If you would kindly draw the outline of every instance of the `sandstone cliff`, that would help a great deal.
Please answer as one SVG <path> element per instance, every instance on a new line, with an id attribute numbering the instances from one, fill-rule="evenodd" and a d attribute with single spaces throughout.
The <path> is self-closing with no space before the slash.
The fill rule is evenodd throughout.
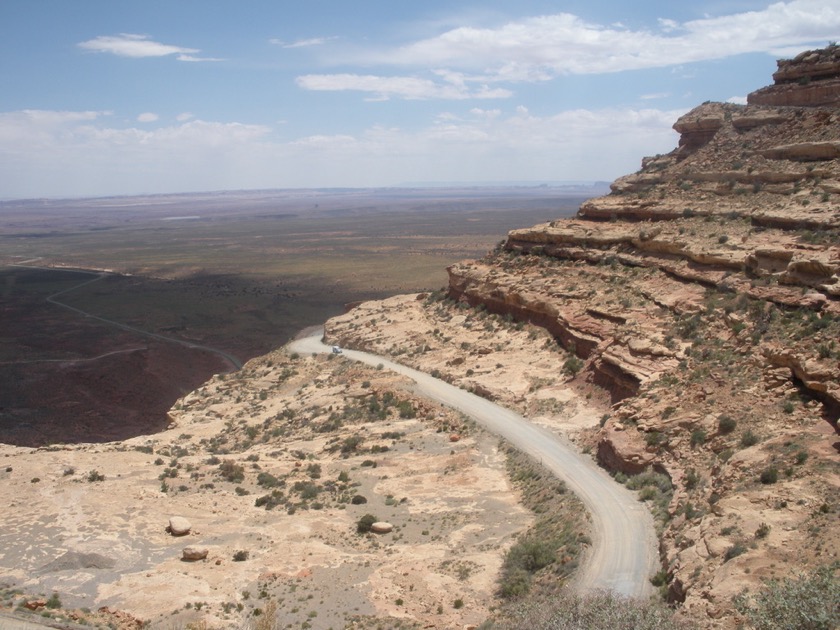
<path id="1" fill-rule="evenodd" d="M 542 327 L 582 362 L 586 379 L 608 390 L 614 405 L 592 442 L 600 462 L 623 478 L 650 468 L 667 474 L 675 491 L 662 521 L 661 556 L 670 600 L 684 602 L 685 612 L 711 626 L 732 627 L 737 621 L 731 597 L 745 587 L 755 590 L 762 579 L 783 576 L 837 559 L 840 387 L 840 186 L 840 49 L 834 46 L 779 63 L 775 85 L 751 94 L 748 106 L 707 102 L 681 117 L 673 127 L 681 134 L 678 147 L 669 154 L 644 159 L 640 171 L 614 181 L 611 194 L 583 203 L 576 217 L 512 231 L 502 245 L 484 259 L 450 267 L 449 296 L 457 300 Z"/>

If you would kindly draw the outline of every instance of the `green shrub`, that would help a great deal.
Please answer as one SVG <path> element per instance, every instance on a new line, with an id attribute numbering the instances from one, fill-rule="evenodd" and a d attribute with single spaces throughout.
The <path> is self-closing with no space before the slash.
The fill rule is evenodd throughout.
<path id="1" fill-rule="evenodd" d="M 696 447 L 702 445 L 706 442 L 707 435 L 705 429 L 699 428 L 694 430 L 691 434 L 690 443 L 692 447 Z"/>
<path id="2" fill-rule="evenodd" d="M 609 592 L 599 592 L 583 596 L 564 591 L 540 601 L 527 601 L 514 607 L 501 619 L 492 623 L 492 630 L 577 630 L 687 630 L 696 626 L 690 621 L 676 621 L 672 611 L 659 601 L 628 598 Z"/>
<path id="3" fill-rule="evenodd" d="M 355 452 L 361 444 L 363 440 L 362 436 L 357 435 L 353 435 L 346 438 L 341 442 L 340 449 L 341 453 L 346 455 Z"/>
<path id="4" fill-rule="evenodd" d="M 661 432 L 657 431 L 651 431 L 645 434 L 645 441 L 648 447 L 658 447 L 663 441 L 663 437 Z"/>
<path id="5" fill-rule="evenodd" d="M 237 562 L 241 562 L 247 560 L 249 557 L 249 552 L 246 550 L 237 550 L 233 556 L 233 560 Z"/>
<path id="6" fill-rule="evenodd" d="M 54 609 L 61 608 L 61 602 L 58 594 L 54 592 L 51 596 L 46 603 L 46 608 L 50 609 Z"/>
<path id="7" fill-rule="evenodd" d="M 366 514 L 357 521 L 356 528 L 358 533 L 368 533 L 370 530 L 373 523 L 377 522 L 377 518 L 373 515 L 369 514 Z"/>
<path id="8" fill-rule="evenodd" d="M 219 466 L 219 473 L 222 478 L 223 479 L 232 483 L 240 483 L 244 481 L 244 467 L 235 463 L 233 460 L 224 460 Z"/>
<path id="9" fill-rule="evenodd" d="M 726 551 L 724 555 L 724 561 L 728 561 L 746 552 L 747 550 L 746 546 L 740 542 L 736 542 L 730 547 Z"/>
<path id="10" fill-rule="evenodd" d="M 555 562 L 556 558 L 556 549 L 551 543 L 542 540 L 524 539 L 512 546 L 505 556 L 501 572 L 499 593 L 503 598 L 510 599 L 518 598 L 528 593 L 533 574 Z"/>
<path id="11" fill-rule="evenodd" d="M 647 486 L 642 488 L 639 494 L 639 500 L 644 502 L 655 499 L 658 494 L 656 488 L 649 486 Z"/>
<path id="12" fill-rule="evenodd" d="M 782 580 L 770 580 L 752 599 L 745 591 L 733 600 L 737 610 L 748 618 L 751 627 L 757 630 L 793 629 L 800 630 L 830 630 L 840 627 L 840 581 L 837 574 L 840 564 L 836 562 L 831 565 L 821 567 L 808 574 L 803 574 L 796 578 L 786 578 Z"/>
<path id="13" fill-rule="evenodd" d="M 531 575 L 526 571 L 519 569 L 504 573 L 500 580 L 499 591 L 499 596 L 505 599 L 513 600 L 518 599 L 524 596 L 529 592 L 531 583 Z"/>
<path id="14" fill-rule="evenodd" d="M 771 526 L 764 522 L 762 522 L 754 534 L 756 538 L 765 538 L 768 536 L 771 529 Z"/>
<path id="15" fill-rule="evenodd" d="M 317 497 L 321 489 L 321 487 L 310 481 L 298 481 L 292 486 L 292 490 L 300 494 L 300 497 L 305 500 L 313 499 Z"/>
<path id="16" fill-rule="evenodd" d="M 268 488 L 272 488 L 281 485 L 281 481 L 271 474 L 266 472 L 260 472 L 257 477 L 257 484 L 262 487 Z"/>
<path id="17" fill-rule="evenodd" d="M 685 480 L 685 488 L 690 490 L 696 488 L 701 480 L 700 476 L 695 469 L 692 468 L 686 471 Z"/>
<path id="18" fill-rule="evenodd" d="M 577 375 L 584 366 L 584 362 L 575 355 L 571 355 L 564 361 L 563 368 L 565 372 L 569 375 L 573 376 Z"/>
<path id="19" fill-rule="evenodd" d="M 754 445 L 758 443 L 759 439 L 750 429 L 742 433 L 740 441 L 741 446 L 746 448 Z"/>
<path id="20" fill-rule="evenodd" d="M 656 488 L 661 492 L 670 492 L 672 488 L 671 482 L 667 475 L 649 471 L 631 476 L 626 483 L 627 487 L 632 490 L 638 490 L 644 487 L 651 486 Z"/>
<path id="21" fill-rule="evenodd" d="M 532 573 L 537 571 L 547 566 L 556 560 L 555 552 L 547 542 L 536 540 L 528 540 L 517 543 L 513 546 L 508 553 L 505 560 L 506 564 L 512 564 L 525 570 Z"/>
<path id="22" fill-rule="evenodd" d="M 761 483 L 767 485 L 776 483 L 778 479 L 778 471 L 775 467 L 771 466 L 761 472 L 759 479 Z"/>
<path id="23" fill-rule="evenodd" d="M 399 413 L 400 418 L 407 419 L 416 418 L 416 411 L 413 405 L 408 401 L 402 401 L 397 405 Z"/>
<path id="24" fill-rule="evenodd" d="M 718 417 L 718 429 L 721 434 L 728 434 L 732 432 L 736 428 L 737 424 L 736 420 L 727 415 L 724 414 Z"/>

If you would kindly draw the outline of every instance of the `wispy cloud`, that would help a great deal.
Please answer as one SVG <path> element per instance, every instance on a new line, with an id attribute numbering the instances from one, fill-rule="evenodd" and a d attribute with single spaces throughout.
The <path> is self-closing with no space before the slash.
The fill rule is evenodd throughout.
<path id="1" fill-rule="evenodd" d="M 331 41 L 338 39 L 338 38 L 334 36 L 328 37 L 319 37 L 297 40 L 290 43 L 280 39 L 273 39 L 269 40 L 272 44 L 280 46 L 287 49 L 301 48 L 319 46 Z"/>
<path id="2" fill-rule="evenodd" d="M 437 36 L 409 43 L 396 49 L 367 51 L 359 55 L 358 61 L 388 65 L 455 68 L 482 72 L 489 81 L 541 81 L 568 74 L 591 74 L 669 66 L 747 53 L 764 52 L 774 54 L 778 50 L 824 43 L 840 33 L 840 3 L 821 0 L 792 0 L 771 4 L 764 9 L 679 23 L 670 19 L 660 19 L 657 30 L 634 30 L 619 24 L 597 24 L 568 13 L 540 16 L 507 23 L 494 28 L 461 27 L 448 30 Z"/>
<path id="3" fill-rule="evenodd" d="M 125 33 L 113 36 L 100 36 L 77 44 L 80 48 L 94 52 L 113 54 L 119 56 L 133 58 L 160 57 L 172 55 L 177 55 L 177 59 L 181 61 L 222 61 L 219 59 L 194 56 L 201 51 L 197 49 L 166 44 L 154 41 L 148 35 Z"/>
<path id="4" fill-rule="evenodd" d="M 187 62 L 218 62 L 225 61 L 225 58 L 205 57 L 198 57 L 191 55 L 183 54 L 179 54 L 176 60 Z"/>
<path id="5" fill-rule="evenodd" d="M 151 112 L 146 112 L 139 115 L 138 114 L 137 121 L 143 123 L 148 123 L 157 121 L 160 117 L 156 114 Z"/>
<path id="6" fill-rule="evenodd" d="M 648 109 L 577 110 L 537 116 L 521 105 L 508 110 L 472 108 L 433 116 L 426 125 L 411 131 L 397 127 L 372 126 L 354 133 L 314 134 L 278 141 L 268 126 L 195 120 L 147 129 L 134 125 L 123 126 L 106 112 L 23 111 L 0 113 L 0 196 L 91 195 L 243 188 L 342 186 L 389 186 L 405 181 L 462 179 L 466 180 L 609 179 L 638 168 L 640 156 L 669 151 L 677 140 L 670 125 L 683 112 Z"/>
<path id="7" fill-rule="evenodd" d="M 371 100 L 385 100 L 395 97 L 410 100 L 443 99 L 448 100 L 509 98 L 513 94 L 510 90 L 483 85 L 473 88 L 469 87 L 465 81 L 456 81 L 448 76 L 443 76 L 444 82 L 409 76 L 387 76 L 348 74 L 314 74 L 301 76 L 296 79 L 297 84 L 304 89 L 320 91 L 357 91 L 371 94 Z"/>

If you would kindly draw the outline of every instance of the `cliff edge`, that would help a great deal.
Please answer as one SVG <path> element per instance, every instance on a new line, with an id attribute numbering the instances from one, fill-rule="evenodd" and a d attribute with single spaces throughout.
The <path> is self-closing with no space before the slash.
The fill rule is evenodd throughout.
<path id="1" fill-rule="evenodd" d="M 487 257 L 450 266 L 446 293 L 367 304 L 327 324 L 328 339 L 386 354 L 524 412 L 540 425 L 572 436 L 620 481 L 640 490 L 639 499 L 648 503 L 659 525 L 662 572 L 654 578 L 666 598 L 704 627 L 733 628 L 744 622 L 743 604 L 769 580 L 793 576 L 837 562 L 839 543 L 840 449 L 840 149 L 840 49 L 834 46 L 780 62 L 774 85 L 751 93 L 747 105 L 705 102 L 674 123 L 681 140 L 672 152 L 643 159 L 640 171 L 615 180 L 608 195 L 585 202 L 575 216 L 512 231 Z"/>

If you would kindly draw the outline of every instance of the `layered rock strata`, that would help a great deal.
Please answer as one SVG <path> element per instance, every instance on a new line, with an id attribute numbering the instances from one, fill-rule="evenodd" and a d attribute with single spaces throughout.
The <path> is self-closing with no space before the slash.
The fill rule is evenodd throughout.
<path id="1" fill-rule="evenodd" d="M 836 515 L 840 484 L 838 421 L 840 414 L 840 109 L 840 49 L 834 46 L 780 63 L 775 85 L 751 94 L 748 106 L 706 102 L 676 121 L 680 142 L 671 153 L 644 159 L 639 172 L 615 180 L 609 195 L 583 203 L 575 219 L 554 221 L 510 232 L 502 246 L 483 260 L 460 263 L 449 268 L 449 298 L 544 327 L 563 348 L 579 357 L 586 380 L 609 390 L 614 406 L 591 443 L 601 464 L 621 475 L 664 473 L 674 492 L 661 513 L 661 550 L 668 596 L 709 627 L 733 627 L 742 621 L 733 610 L 732 597 L 744 587 L 758 589 L 762 579 L 784 576 L 831 561 L 839 552 Z"/>
<path id="2" fill-rule="evenodd" d="M 832 45 L 824 49 L 804 51 L 791 60 L 778 60 L 778 71 L 773 75 L 774 85 L 763 88 L 748 95 L 748 103 L 760 105 L 804 106 L 840 106 L 840 47 Z"/>

